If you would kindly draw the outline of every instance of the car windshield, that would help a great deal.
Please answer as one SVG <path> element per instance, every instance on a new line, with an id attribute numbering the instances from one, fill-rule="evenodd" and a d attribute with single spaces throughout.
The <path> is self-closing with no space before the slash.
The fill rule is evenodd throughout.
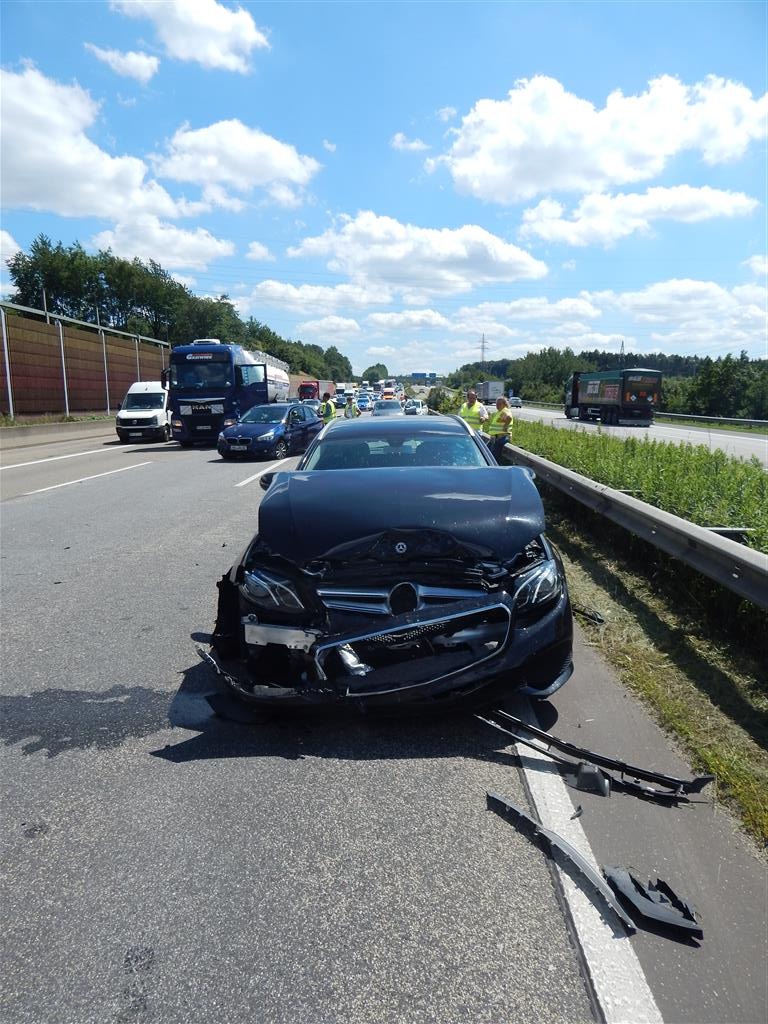
<path id="1" fill-rule="evenodd" d="M 127 395 L 123 403 L 122 408 L 126 410 L 140 410 L 163 409 L 165 402 L 165 392 L 150 392 L 152 393 L 132 394 Z"/>
<path id="2" fill-rule="evenodd" d="M 247 424 L 272 423 L 277 423 L 282 421 L 286 412 L 286 406 L 264 405 L 254 407 L 249 410 L 241 417 L 240 422 Z"/>
<path id="3" fill-rule="evenodd" d="M 406 436 L 389 439 L 326 439 L 310 452 L 301 469 L 305 470 L 448 466 L 467 467 L 481 467 L 487 464 L 474 441 L 468 436 L 428 436 L 411 437 Z"/>
<path id="4" fill-rule="evenodd" d="M 387 412 L 388 411 L 394 411 L 398 412 L 403 410 L 399 402 L 395 400 L 380 400 L 375 403 L 374 409 L 377 411 Z"/>

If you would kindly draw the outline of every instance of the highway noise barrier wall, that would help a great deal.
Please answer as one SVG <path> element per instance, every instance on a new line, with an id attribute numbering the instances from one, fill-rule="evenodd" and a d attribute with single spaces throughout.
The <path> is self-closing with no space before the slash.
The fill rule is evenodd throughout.
<path id="1" fill-rule="evenodd" d="M 3 353 L 0 362 L 0 413 L 8 416 L 116 411 L 131 383 L 142 380 L 159 380 L 163 369 L 168 365 L 169 343 L 50 314 L 47 324 L 45 312 L 3 303 L 1 308 Z"/>

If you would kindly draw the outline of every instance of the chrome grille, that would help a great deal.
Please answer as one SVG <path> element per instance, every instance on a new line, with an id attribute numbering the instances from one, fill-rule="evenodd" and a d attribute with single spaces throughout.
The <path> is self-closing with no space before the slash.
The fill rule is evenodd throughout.
<path id="1" fill-rule="evenodd" d="M 327 609 L 340 611 L 387 616 L 393 614 L 390 602 L 390 595 L 397 587 L 401 587 L 403 583 L 396 583 L 389 587 L 349 587 L 325 585 L 318 587 L 318 595 Z M 407 581 L 413 589 L 416 600 L 416 611 L 453 603 L 476 599 L 485 593 L 479 589 L 438 587 L 412 583 Z"/>

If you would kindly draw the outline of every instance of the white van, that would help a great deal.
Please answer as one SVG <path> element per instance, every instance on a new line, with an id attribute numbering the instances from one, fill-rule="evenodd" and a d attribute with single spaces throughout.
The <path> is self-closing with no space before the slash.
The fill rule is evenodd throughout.
<path id="1" fill-rule="evenodd" d="M 170 437 L 170 419 L 168 407 L 168 392 L 160 381 L 142 381 L 131 385 L 116 416 L 116 431 L 120 441 L 146 440 L 151 439 L 168 441 Z"/>

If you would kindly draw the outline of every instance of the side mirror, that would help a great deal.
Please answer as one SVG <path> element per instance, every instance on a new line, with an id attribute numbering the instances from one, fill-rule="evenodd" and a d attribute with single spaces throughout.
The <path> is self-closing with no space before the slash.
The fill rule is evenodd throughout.
<path id="1" fill-rule="evenodd" d="M 259 477 L 259 484 L 262 490 L 266 491 L 272 483 L 274 479 L 275 473 L 273 472 L 268 472 Z"/>

